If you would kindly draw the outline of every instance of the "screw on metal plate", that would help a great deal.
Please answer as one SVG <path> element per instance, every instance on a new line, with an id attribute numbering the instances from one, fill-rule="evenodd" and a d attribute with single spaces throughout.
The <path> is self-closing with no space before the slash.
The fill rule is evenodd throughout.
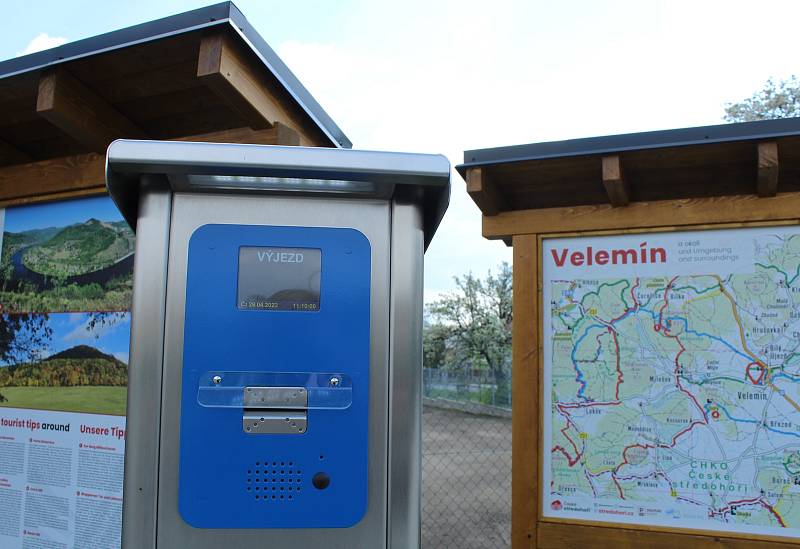
<path id="1" fill-rule="evenodd" d="M 216 385 L 220 384 L 222 380 L 222 378 L 220 375 L 216 375 L 212 377 L 212 382 Z"/>
<path id="2" fill-rule="evenodd" d="M 340 382 L 340 379 L 337 377 L 332 377 L 329 382 L 330 386 L 335 387 L 339 386 Z"/>

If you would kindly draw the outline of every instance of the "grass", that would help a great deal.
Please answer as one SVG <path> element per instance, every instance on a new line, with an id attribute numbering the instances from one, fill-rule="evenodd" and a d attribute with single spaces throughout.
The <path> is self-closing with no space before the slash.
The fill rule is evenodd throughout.
<path id="1" fill-rule="evenodd" d="M 1 403 L 0 406 L 7 407 L 103 414 L 114 415 L 125 415 L 127 395 L 127 388 L 116 386 L 79 386 L 75 387 L 0 387 L 0 392 L 7 400 Z"/>

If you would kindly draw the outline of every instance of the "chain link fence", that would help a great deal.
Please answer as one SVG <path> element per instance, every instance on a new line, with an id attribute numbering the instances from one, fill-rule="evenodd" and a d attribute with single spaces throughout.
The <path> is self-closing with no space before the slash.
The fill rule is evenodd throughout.
<path id="1" fill-rule="evenodd" d="M 457 373 L 425 368 L 424 372 L 422 514 L 422 546 L 426 549 L 505 549 L 510 547 L 511 473 L 511 440 L 510 385 L 499 388 L 482 372 Z"/>

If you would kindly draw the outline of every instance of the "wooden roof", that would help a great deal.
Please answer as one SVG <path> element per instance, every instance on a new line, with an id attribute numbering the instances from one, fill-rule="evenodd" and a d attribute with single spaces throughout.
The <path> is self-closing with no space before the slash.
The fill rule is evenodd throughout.
<path id="1" fill-rule="evenodd" d="M 793 118 L 601 137 L 469 151 L 465 151 L 464 163 L 455 167 L 466 180 L 468 191 L 484 215 L 484 236 L 507 239 L 514 233 L 513 225 L 495 223 L 495 217 L 515 211 L 515 220 L 525 211 L 544 219 L 559 209 L 572 208 L 572 212 L 580 212 L 582 207 L 590 208 L 637 206 L 637 212 L 644 205 L 670 200 L 684 200 L 743 195 L 767 197 L 800 191 L 800 118 Z"/>
<path id="2" fill-rule="evenodd" d="M 102 35 L 0 63 L 0 203 L 28 196 L 66 192 L 102 185 L 104 152 L 110 142 L 118 138 L 218 141 L 338 147 L 351 147 L 348 139 L 231 3 L 224 3 Z"/>

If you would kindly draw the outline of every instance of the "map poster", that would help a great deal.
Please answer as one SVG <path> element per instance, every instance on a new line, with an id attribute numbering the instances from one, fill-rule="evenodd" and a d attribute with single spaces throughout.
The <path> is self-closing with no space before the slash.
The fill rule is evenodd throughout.
<path id="1" fill-rule="evenodd" d="M 545 239 L 542 246 L 543 422 L 542 510 L 547 517 L 800 538 L 800 227 L 786 226 Z"/>
<path id="2" fill-rule="evenodd" d="M 127 393 L 134 236 L 109 197 L 96 197 L 0 209 L 0 449 L 0 546 L 4 549 L 119 549 L 120 538 Z"/>

